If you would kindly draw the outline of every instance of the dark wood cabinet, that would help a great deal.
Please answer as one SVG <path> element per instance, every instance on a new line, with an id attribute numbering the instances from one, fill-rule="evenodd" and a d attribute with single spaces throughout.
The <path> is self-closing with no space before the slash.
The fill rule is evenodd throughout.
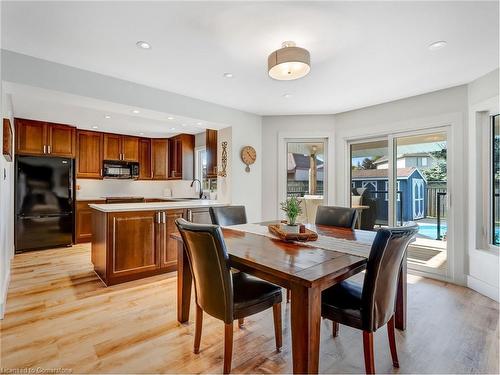
<path id="1" fill-rule="evenodd" d="M 206 132 L 206 149 L 207 171 L 207 178 L 217 178 L 217 147 L 218 143 L 217 134 L 217 130 L 207 129 Z"/>
<path id="2" fill-rule="evenodd" d="M 89 204 L 104 204 L 106 200 L 95 200 L 91 201 L 76 201 L 75 227 L 75 243 L 83 243 L 92 241 L 92 210 L 89 206 Z"/>
<path id="3" fill-rule="evenodd" d="M 137 137 L 121 135 L 116 134 L 104 133 L 103 142 L 104 160 L 131 161 L 136 162 L 138 161 L 139 149 L 139 140 Z"/>
<path id="4" fill-rule="evenodd" d="M 76 128 L 68 125 L 50 123 L 34 120 L 20 119 L 16 118 L 15 123 L 16 132 L 15 136 L 16 140 L 16 154 L 20 155 L 49 156 L 54 156 L 74 158 L 76 149 Z"/>
<path id="5" fill-rule="evenodd" d="M 173 209 L 161 212 L 162 218 L 161 217 L 162 227 L 161 242 L 160 253 L 161 267 L 166 268 L 172 270 L 176 270 L 177 260 L 177 244 L 175 240 L 170 237 L 173 234 L 178 232 L 175 222 L 176 218 L 182 218 L 184 215 L 184 209 L 175 210 Z"/>
<path id="6" fill-rule="evenodd" d="M 179 135 L 169 139 L 169 144 L 168 179 L 175 180 L 185 179 L 186 180 L 190 180 L 194 178 L 194 135 L 184 134 Z"/>
<path id="7" fill-rule="evenodd" d="M 151 141 L 152 155 L 151 159 L 152 169 L 152 179 L 157 180 L 166 180 L 168 177 L 168 158 L 169 154 L 168 151 L 169 143 L 168 139 L 152 139 Z"/>
<path id="8" fill-rule="evenodd" d="M 78 129 L 77 134 L 76 172 L 76 178 L 101 179 L 102 175 L 103 147 L 103 133 L 98 132 L 79 130 Z"/>
<path id="9" fill-rule="evenodd" d="M 152 179 L 152 174 L 151 151 L 151 140 L 146 138 L 140 138 L 138 142 L 138 147 L 139 175 L 139 179 L 142 180 Z"/>

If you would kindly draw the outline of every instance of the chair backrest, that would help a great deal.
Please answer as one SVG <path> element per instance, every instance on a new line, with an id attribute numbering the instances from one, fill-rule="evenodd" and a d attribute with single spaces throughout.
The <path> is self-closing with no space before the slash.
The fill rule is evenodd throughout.
<path id="1" fill-rule="evenodd" d="M 357 216 L 357 210 L 352 208 L 345 207 L 329 206 L 319 206 L 316 213 L 316 225 L 324 225 L 340 227 L 354 229 L 356 224 Z"/>
<path id="2" fill-rule="evenodd" d="M 380 229 L 377 233 L 371 248 L 368 260 L 366 272 L 363 285 L 362 298 L 362 309 L 363 330 L 374 331 L 388 322 L 393 315 L 395 310 L 395 302 L 400 268 L 409 243 L 418 231 L 418 226 L 414 223 L 410 223 L 409 225 L 401 227 L 389 228 Z"/>
<path id="3" fill-rule="evenodd" d="M 196 302 L 206 313 L 227 323 L 233 322 L 233 287 L 228 256 L 222 232 L 219 226 L 207 224 L 197 224 L 191 223 L 179 217 L 175 222 L 182 237 L 187 254 L 194 281 L 195 288 Z"/>
<path id="4" fill-rule="evenodd" d="M 242 224 L 246 224 L 247 220 L 245 206 L 225 206 L 223 207 L 210 207 L 209 210 L 212 222 L 212 224 L 223 226 L 226 226 Z"/>

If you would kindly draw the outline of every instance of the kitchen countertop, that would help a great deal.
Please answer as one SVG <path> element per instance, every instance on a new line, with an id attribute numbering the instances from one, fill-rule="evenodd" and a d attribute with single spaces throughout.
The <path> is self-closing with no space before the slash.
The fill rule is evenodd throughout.
<path id="1" fill-rule="evenodd" d="M 116 212 L 139 211 L 152 211 L 173 209 L 198 208 L 224 206 L 229 204 L 213 200 L 186 200 L 188 201 L 168 202 L 135 203 L 97 204 L 90 204 L 89 207 L 104 212 Z"/>

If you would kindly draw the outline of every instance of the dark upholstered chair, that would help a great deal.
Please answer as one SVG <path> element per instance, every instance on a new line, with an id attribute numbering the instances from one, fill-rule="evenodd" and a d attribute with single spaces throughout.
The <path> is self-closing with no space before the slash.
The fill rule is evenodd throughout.
<path id="1" fill-rule="evenodd" d="M 399 271 L 409 243 L 418 231 L 418 226 L 412 222 L 412 225 L 401 227 L 380 229 L 377 233 L 369 255 L 366 272 L 363 285 L 352 281 L 346 280 L 322 292 L 322 302 L 321 313 L 323 317 L 333 321 L 333 337 L 338 335 L 339 323 L 363 330 L 363 337 L 365 364 L 366 373 L 375 373 L 373 346 L 373 333 L 379 328 L 387 324 L 389 343 L 394 367 L 399 367 L 396 348 L 394 326 L 394 317 Z"/>
<path id="2" fill-rule="evenodd" d="M 223 226 L 228 226 L 232 225 L 245 224 L 247 223 L 247 219 L 246 215 L 245 206 L 226 206 L 224 207 L 210 207 L 209 210 L 212 222 L 212 224 Z"/>
<path id="3" fill-rule="evenodd" d="M 354 229 L 356 224 L 357 217 L 357 213 L 356 209 L 344 207 L 328 206 L 319 206 L 317 210 L 316 217 L 316 225 L 324 225 Z"/>
<path id="4" fill-rule="evenodd" d="M 242 272 L 231 274 L 228 256 L 222 232 L 218 225 L 210 225 L 194 224 L 179 218 L 176 223 L 184 243 L 193 277 L 195 289 L 196 313 L 194 353 L 199 353 L 202 325 L 203 311 L 225 323 L 224 346 L 224 373 L 229 373 L 231 369 L 233 338 L 233 321 L 258 313 L 271 307 L 273 308 L 276 348 L 280 350 L 282 343 L 281 312 L 281 288 L 272 284 L 250 276 Z"/>

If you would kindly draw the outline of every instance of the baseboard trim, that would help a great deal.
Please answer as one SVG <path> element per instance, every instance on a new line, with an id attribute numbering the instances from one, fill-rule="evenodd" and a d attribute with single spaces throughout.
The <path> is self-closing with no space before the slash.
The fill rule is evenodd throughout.
<path id="1" fill-rule="evenodd" d="M 493 286 L 469 275 L 467 277 L 467 285 L 469 288 L 474 290 L 481 294 L 482 294 L 498 302 L 499 302 L 499 288 Z"/>
<path id="2" fill-rule="evenodd" d="M 10 264 L 6 271 L 6 275 L 3 284 L 1 292 L 0 305 L 0 320 L 3 320 L 6 308 L 6 306 L 8 290 L 10 282 L 10 274 L 11 276 L 10 268 Z"/>

